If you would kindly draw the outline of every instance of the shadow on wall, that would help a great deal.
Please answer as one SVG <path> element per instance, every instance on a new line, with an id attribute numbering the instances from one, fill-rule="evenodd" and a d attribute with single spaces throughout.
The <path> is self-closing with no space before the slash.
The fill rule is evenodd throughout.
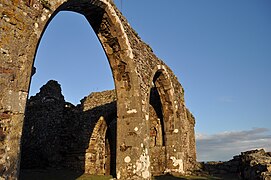
<path id="1" fill-rule="evenodd" d="M 5 127 L 5 123 L 9 124 L 10 123 L 6 121 L 10 121 L 9 120 L 10 115 L 7 113 L 5 112 L 1 114 L 0 129 L 0 157 L 3 157 L 5 152 L 5 147 L 4 145 L 6 137 L 5 133 L 7 133 L 7 127 Z M 0 165 L 0 175 L 2 175 L 5 170 L 5 167 L 2 165 Z"/>
<path id="2" fill-rule="evenodd" d="M 51 177 L 59 177 L 62 173 L 67 174 L 71 177 L 79 177 L 83 174 L 102 175 L 111 175 L 116 178 L 116 130 L 117 116 L 116 95 L 114 90 L 93 93 L 81 100 L 81 104 L 76 106 L 66 102 L 62 94 L 60 85 L 55 81 L 51 80 L 41 88 L 39 93 L 29 99 L 27 103 L 22 138 L 21 175 L 21 179 L 29 179 L 29 175 L 33 177 L 38 174 L 45 171 L 45 174 L 52 174 Z M 151 92 L 149 105 L 150 113 L 150 148 L 152 171 L 152 175 L 160 175 L 164 173 L 166 166 L 163 112 L 162 105 L 159 93 L 156 87 L 152 87 Z"/>
<path id="3" fill-rule="evenodd" d="M 117 114 L 115 95 L 115 91 L 105 91 L 103 95 L 92 94 L 82 100 L 80 105 L 76 106 L 66 102 L 61 92 L 60 85 L 55 81 L 51 80 L 41 88 L 39 93 L 28 100 L 26 110 L 22 138 L 22 147 L 21 162 L 20 179 L 27 179 L 32 172 L 33 177 L 37 171 L 53 170 L 54 176 L 63 171 L 70 171 L 70 177 L 76 178 L 85 173 L 100 175 L 110 175 L 115 176 L 116 162 L 116 120 Z M 91 101 L 92 105 L 87 104 Z M 98 98 L 96 97 L 103 97 L 104 99 Z"/>
<path id="4" fill-rule="evenodd" d="M 168 174 L 164 175 L 154 177 L 154 180 L 184 180 L 187 178 L 176 177 L 172 175 Z"/>
<path id="5" fill-rule="evenodd" d="M 163 112 L 162 105 L 159 93 L 157 88 L 155 86 L 151 88 L 150 97 L 149 108 L 150 136 L 150 143 L 149 148 L 150 146 L 150 152 L 152 168 L 152 175 L 159 175 L 163 174 L 166 169 L 166 154 L 164 129 L 164 125 Z"/>

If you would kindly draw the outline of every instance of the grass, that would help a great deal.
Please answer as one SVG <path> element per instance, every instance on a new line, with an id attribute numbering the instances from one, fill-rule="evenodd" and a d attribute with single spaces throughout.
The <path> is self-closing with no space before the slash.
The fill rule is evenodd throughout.
<path id="1" fill-rule="evenodd" d="M 35 169 L 37 170 L 25 170 L 21 172 L 20 176 L 20 180 L 48 180 L 109 180 L 114 178 L 112 176 L 94 175 L 90 175 L 79 173 L 74 171 L 66 170 L 56 170 L 52 169 L 48 170 L 49 169 L 45 170 Z M 166 174 L 167 175 L 156 176 L 151 179 L 156 180 L 216 180 L 223 179 L 218 177 L 208 176 L 204 177 L 200 176 L 179 176 L 177 177 L 172 175 Z M 230 178 L 226 178 L 224 179 L 228 179 Z"/>
<path id="2" fill-rule="evenodd" d="M 163 176 L 158 176 L 151 178 L 154 180 L 218 180 L 222 178 L 213 177 L 209 176 L 207 177 L 191 176 L 183 176 L 177 177 L 170 175 L 161 175 Z M 113 178 L 112 176 L 103 176 L 87 175 L 83 175 L 76 179 L 77 180 L 109 180 Z"/>
<path id="3" fill-rule="evenodd" d="M 205 177 L 195 176 L 178 176 L 178 177 L 170 175 L 163 175 L 161 176 L 157 176 L 152 179 L 157 180 L 217 180 L 221 179 L 221 178 L 210 176 Z"/>
<path id="4" fill-rule="evenodd" d="M 92 175 L 87 175 L 85 174 L 76 179 L 77 180 L 109 180 L 113 178 L 112 176 L 106 176 Z"/>

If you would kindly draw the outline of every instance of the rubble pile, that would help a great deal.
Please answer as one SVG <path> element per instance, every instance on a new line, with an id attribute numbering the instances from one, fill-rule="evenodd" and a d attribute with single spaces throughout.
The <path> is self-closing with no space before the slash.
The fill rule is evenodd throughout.
<path id="1" fill-rule="evenodd" d="M 227 175 L 231 174 L 231 175 L 241 179 L 253 180 L 257 179 L 262 180 L 271 180 L 271 152 L 267 152 L 266 153 L 264 149 L 261 149 L 257 150 L 252 150 L 244 152 L 241 152 L 241 154 L 233 157 L 234 158 L 230 160 L 225 162 L 211 162 L 203 163 L 203 170 L 209 172 L 209 174 L 216 176 Z"/>

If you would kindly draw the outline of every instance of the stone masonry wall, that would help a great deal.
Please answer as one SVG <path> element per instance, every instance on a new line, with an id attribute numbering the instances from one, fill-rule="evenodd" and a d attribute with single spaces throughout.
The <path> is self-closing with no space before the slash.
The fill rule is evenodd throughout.
<path id="1" fill-rule="evenodd" d="M 234 156 L 231 160 L 224 162 L 213 162 L 203 163 L 203 170 L 204 170 L 213 175 L 218 176 L 218 175 L 222 176 L 231 175 L 236 178 L 240 179 L 251 180 L 271 180 L 271 152 L 265 152 L 264 149 L 255 149 L 257 150 L 252 150 L 244 152 L 243 152 L 239 155 Z"/>
<path id="2" fill-rule="evenodd" d="M 22 140 L 22 148 L 21 169 L 33 169 L 37 168 L 41 169 L 48 168 L 67 168 L 82 172 L 89 170 L 88 165 L 92 164 L 87 162 L 93 161 L 94 165 L 93 169 L 97 169 L 98 164 L 95 164 L 98 158 L 86 159 L 86 153 L 93 153 L 96 148 L 90 147 L 92 142 L 95 129 L 99 119 L 102 117 L 106 119 L 106 123 L 111 131 L 106 138 L 110 140 L 111 146 L 110 145 L 111 158 L 115 159 L 116 149 L 115 151 L 116 143 L 116 106 L 115 91 L 106 91 L 99 93 L 93 93 L 81 100 L 81 104 L 77 106 L 65 102 L 60 86 L 57 82 L 52 80 L 43 86 L 38 94 L 30 98 L 27 103 L 25 122 L 24 124 Z M 111 174 L 114 174 L 115 160 L 113 160 L 111 164 Z M 90 171 L 94 174 L 106 174 L 102 170 L 100 171 Z M 102 146 L 103 148 L 105 142 L 99 142 L 103 144 L 95 143 L 94 146 Z M 96 154 L 102 154 L 101 151 Z M 110 174 L 110 170 L 109 168 L 108 174 Z M 104 163 L 102 167 L 104 168 Z"/>
<path id="3" fill-rule="evenodd" d="M 57 166 L 61 161 L 61 146 L 60 135 L 59 135 L 62 131 L 61 127 L 64 119 L 65 119 L 65 101 L 63 96 L 61 93 L 61 89 L 57 82 L 53 81 L 49 81 L 46 86 L 42 87 L 40 92 L 35 96 L 31 97 L 27 104 L 24 123 L 22 139 L 22 151 L 21 168 L 43 168 L 47 166 Z"/>
<path id="4" fill-rule="evenodd" d="M 150 151 L 155 136 L 151 138 L 150 134 L 155 135 L 154 132 L 159 132 L 159 128 L 151 127 L 150 116 L 153 113 L 149 102 L 152 87 L 156 87 L 161 101 L 163 120 L 161 126 L 165 141 L 161 152 L 166 158 L 165 162 L 161 160 L 166 172 L 181 174 L 187 174 L 194 168 L 196 160 L 196 154 L 194 138 L 194 120 L 189 118 L 187 109 L 185 105 L 183 88 L 172 71 L 163 61 L 156 57 L 151 48 L 143 42 L 111 0 L 0 0 L 0 60 L 1 64 L 0 71 L 0 167 L 1 178 L 17 179 L 20 162 L 20 143 L 30 82 L 36 51 L 46 27 L 58 12 L 66 10 L 83 14 L 94 30 L 104 49 L 111 68 L 115 86 L 117 116 L 116 173 L 117 179 L 151 179 L 151 166 Z M 98 128 L 105 134 L 107 118 L 98 118 Z M 93 141 L 106 141 L 100 133 L 93 137 Z M 92 153 L 88 154 L 90 158 L 94 156 L 95 148 Z M 76 116 L 77 110 L 73 110 L 71 115 Z M 101 147 L 106 154 L 108 148 Z M 50 107 L 43 107 L 49 111 Z M 160 123 L 156 119 L 152 122 Z M 52 141 L 58 141 L 57 137 Z M 158 133 L 156 139 L 160 138 Z M 59 111 L 63 107 L 59 106 Z M 65 125 L 60 123 L 60 127 Z"/>
<path id="5" fill-rule="evenodd" d="M 75 106 L 65 101 L 61 91 L 61 87 L 56 81 L 50 80 L 47 84 L 40 88 L 40 92 L 28 100 L 26 109 L 22 140 L 22 148 L 21 169 L 68 168 L 75 170 L 92 174 L 110 174 L 115 176 L 116 160 L 116 96 L 114 90 L 101 92 L 92 93 L 88 96 L 81 100 L 81 104 Z M 150 119 L 151 123 L 150 130 L 150 145 L 151 171 L 153 175 L 162 175 L 166 170 L 166 156 L 165 147 L 164 126 L 161 101 L 158 92 L 156 88 L 152 88 L 150 99 Z M 101 129 L 97 128 L 101 117 L 106 120 L 105 122 L 108 129 L 106 129 L 107 133 L 103 134 Z M 103 149 L 106 145 L 106 140 L 109 140 L 108 148 L 110 152 L 104 155 Z M 98 137 L 95 133 L 101 134 L 103 141 L 98 142 L 94 139 Z M 108 163 L 105 160 L 105 156 L 109 156 Z M 102 159 L 101 163 L 98 159 Z"/>

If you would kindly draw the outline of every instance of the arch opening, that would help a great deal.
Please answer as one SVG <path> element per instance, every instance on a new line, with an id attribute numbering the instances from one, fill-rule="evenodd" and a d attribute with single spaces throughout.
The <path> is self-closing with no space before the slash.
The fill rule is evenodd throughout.
<path id="1" fill-rule="evenodd" d="M 114 130 L 116 128 L 115 125 L 115 118 L 111 120 L 108 116 L 107 119 L 111 121 L 105 121 L 105 117 L 101 116 L 98 121 L 94 128 L 93 132 L 90 139 L 88 148 L 86 150 L 86 160 L 85 158 L 86 165 L 85 172 L 86 174 L 107 175 L 112 175 L 114 178 L 116 175 L 116 163 L 115 159 L 116 153 L 115 155 L 116 150 L 115 141 L 115 134 L 116 134 Z M 110 122 L 110 125 L 107 124 Z"/>
<path id="2" fill-rule="evenodd" d="M 153 79 L 153 86 L 156 88 L 160 98 L 162 107 L 163 121 L 164 126 L 165 138 L 166 140 L 166 136 L 170 134 L 174 131 L 174 115 L 173 104 L 172 100 L 173 88 L 169 79 L 164 70 L 160 70 L 156 72 Z"/>
<path id="3" fill-rule="evenodd" d="M 41 88 L 39 93 L 28 100 L 25 115 L 22 140 L 20 179 L 27 179 L 35 177 L 36 171 L 28 171 L 35 169 L 41 169 L 46 170 L 45 174 L 49 176 L 60 177 L 65 173 L 69 174 L 72 179 L 80 176 L 84 173 L 103 175 L 113 175 L 115 178 L 116 166 L 116 121 L 117 114 L 116 91 L 114 90 L 91 94 L 86 98 L 81 100 L 81 103 L 76 106 L 70 103 L 65 101 L 60 85 L 55 81 L 48 81 L 48 83 Z M 88 160 L 86 151 L 92 148 L 88 146 L 98 119 L 102 116 L 110 120 L 105 122 L 112 125 L 107 130 L 101 129 L 99 130 L 105 133 L 100 137 L 101 148 L 96 149 L 98 153 L 103 157 L 96 156 L 95 162 L 101 160 L 101 170 L 87 171 L 92 168 L 97 168 L 97 166 L 93 167 L 88 166 Z M 92 26 L 94 31 L 97 33 L 97 28 Z M 69 82 L 70 87 L 74 87 L 73 83 Z M 97 72 L 97 66 L 94 70 Z M 95 76 L 97 80 L 97 73 Z"/>
<path id="4" fill-rule="evenodd" d="M 170 82 L 162 70 L 158 70 L 155 74 L 152 81 L 152 86 L 150 90 L 149 108 L 150 120 L 150 144 L 151 164 L 152 175 L 160 175 L 166 172 L 167 166 L 167 146 L 169 145 L 168 141 L 168 137 L 173 132 L 172 128 L 174 128 L 171 121 L 173 121 L 173 115 L 172 104 L 170 96 L 170 91 L 171 89 Z"/>
<path id="5" fill-rule="evenodd" d="M 87 20 L 83 15 L 76 12 L 68 11 L 59 11 L 53 18 L 45 29 L 37 49 L 33 67 L 30 90 L 29 94 L 32 96 L 39 92 L 39 88 L 51 79 L 56 79 L 61 85 L 62 91 L 66 101 L 70 102 L 75 105 L 79 103 L 82 98 L 91 92 L 108 90 L 109 89 L 114 89 L 114 83 L 111 70 L 108 61 L 107 57 L 97 36 Z"/>
<path id="6" fill-rule="evenodd" d="M 150 124 L 151 122 L 150 129 L 150 147 L 159 146 L 165 146 L 165 138 L 164 125 L 163 121 L 164 121 L 162 106 L 160 97 L 156 86 L 155 88 L 155 86 L 151 88 L 150 97 L 149 107 L 150 117 Z"/>

